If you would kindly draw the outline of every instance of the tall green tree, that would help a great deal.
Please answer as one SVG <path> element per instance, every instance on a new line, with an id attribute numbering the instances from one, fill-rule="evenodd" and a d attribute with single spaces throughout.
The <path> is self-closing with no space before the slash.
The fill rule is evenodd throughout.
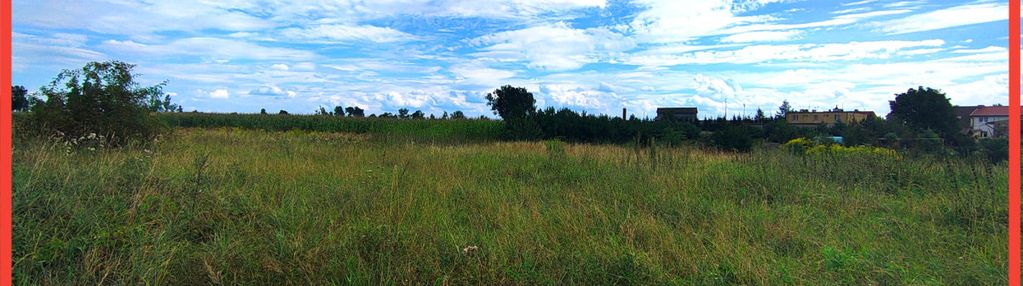
<path id="1" fill-rule="evenodd" d="M 163 93 L 164 83 L 151 86 L 141 86 L 134 80 L 133 65 L 117 61 L 108 62 L 90 62 L 80 69 L 65 70 L 56 76 L 49 86 L 43 87 L 40 91 L 47 99 L 45 103 L 39 104 L 33 108 L 33 120 L 38 130 L 45 132 L 56 131 L 70 138 L 77 138 L 92 133 L 103 135 L 113 143 L 148 139 L 163 131 L 158 122 L 148 114 L 155 104 L 152 99 L 166 98 Z"/>
<path id="2" fill-rule="evenodd" d="M 906 92 L 897 94 L 895 100 L 890 101 L 891 112 L 889 115 L 889 119 L 907 126 L 918 132 L 930 129 L 943 136 L 951 136 L 957 133 L 956 117 L 952 106 L 945 93 L 933 88 L 921 86 L 915 89 L 910 89 Z"/>
<path id="3" fill-rule="evenodd" d="M 364 110 L 359 107 L 355 106 L 351 106 L 353 107 L 346 107 L 345 110 L 347 112 L 348 116 L 355 117 L 364 117 Z"/>
<path id="4" fill-rule="evenodd" d="M 787 100 L 784 100 L 782 104 L 780 105 L 778 109 L 779 109 L 775 116 L 775 117 L 780 119 L 784 119 L 787 114 L 788 113 L 792 111 L 792 108 L 790 104 Z"/>
<path id="5" fill-rule="evenodd" d="M 333 113 L 334 116 L 339 116 L 341 117 L 345 116 L 345 111 L 343 107 L 341 106 L 335 106 Z"/>
<path id="6" fill-rule="evenodd" d="M 27 89 L 22 86 L 12 86 L 12 111 L 24 111 L 29 109 L 30 102 L 27 93 Z"/>
<path id="7" fill-rule="evenodd" d="M 528 92 L 525 88 L 519 87 L 513 87 L 509 85 L 505 85 L 486 95 L 487 105 L 491 106 L 492 111 L 506 121 L 515 121 L 525 118 L 536 111 L 535 100 L 532 93 Z"/>

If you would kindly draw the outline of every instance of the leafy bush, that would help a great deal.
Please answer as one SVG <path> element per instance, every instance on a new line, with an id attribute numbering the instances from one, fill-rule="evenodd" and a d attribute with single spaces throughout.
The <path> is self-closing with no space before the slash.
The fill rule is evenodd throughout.
<path id="1" fill-rule="evenodd" d="M 753 140 L 749 128 L 742 126 L 728 126 L 714 133 L 712 139 L 714 144 L 719 148 L 743 152 L 749 151 L 752 147 Z"/>
<path id="2" fill-rule="evenodd" d="M 984 138 L 979 141 L 984 153 L 991 162 L 996 163 L 1008 160 L 1009 150 L 1009 142 L 1007 138 Z"/>
<path id="3" fill-rule="evenodd" d="M 143 87 L 134 81 L 133 65 L 117 61 L 100 63 L 96 62 L 87 63 L 81 70 L 65 70 L 58 74 L 49 86 L 43 87 L 40 92 L 46 97 L 46 101 L 33 107 L 31 123 L 36 131 L 43 132 L 45 136 L 59 135 L 64 140 L 93 136 L 103 136 L 110 144 L 117 145 L 133 141 L 146 141 L 152 139 L 164 129 L 149 113 L 150 110 L 159 110 L 170 109 L 169 97 L 164 96 L 162 89 L 165 83 Z"/>
<path id="4" fill-rule="evenodd" d="M 895 158 L 899 158 L 898 154 L 895 150 L 881 147 L 863 146 L 845 146 L 824 142 L 818 142 L 805 138 L 796 138 L 782 145 L 781 147 L 795 154 L 808 155 L 854 156 L 877 156 Z"/>

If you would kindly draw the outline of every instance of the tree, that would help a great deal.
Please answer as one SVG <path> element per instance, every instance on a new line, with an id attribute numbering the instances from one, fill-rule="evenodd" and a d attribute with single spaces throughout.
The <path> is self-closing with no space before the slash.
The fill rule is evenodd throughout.
<path id="1" fill-rule="evenodd" d="M 281 115 L 286 115 L 290 114 L 288 112 L 284 110 L 280 110 L 278 114 Z"/>
<path id="2" fill-rule="evenodd" d="M 444 111 L 441 117 L 441 119 L 448 119 L 448 117 L 449 117 L 447 112 L 445 111 Z"/>
<path id="3" fill-rule="evenodd" d="M 758 108 L 755 115 L 754 120 L 757 122 L 761 122 L 766 118 L 764 113 L 762 109 Z"/>
<path id="4" fill-rule="evenodd" d="M 261 108 L 260 113 L 260 114 L 264 115 L 268 114 L 267 113 L 265 108 Z"/>
<path id="5" fill-rule="evenodd" d="M 496 114 L 506 121 L 514 121 L 526 118 L 529 115 L 535 113 L 535 100 L 532 93 L 528 92 L 525 88 L 517 87 L 506 85 L 501 87 L 493 92 L 486 95 L 487 103 Z"/>
<path id="6" fill-rule="evenodd" d="M 151 112 L 173 112 L 181 110 L 181 106 L 172 103 L 171 99 L 169 94 L 164 95 L 161 99 L 158 94 L 152 94 L 148 100 L 147 105 L 147 109 Z"/>
<path id="7" fill-rule="evenodd" d="M 134 141 L 151 139 L 164 130 L 157 120 L 149 115 L 148 111 L 163 108 L 162 102 L 160 107 L 155 107 L 156 99 L 163 98 L 169 101 L 169 97 L 163 96 L 163 88 L 166 82 L 151 86 L 141 86 L 134 81 L 133 65 L 117 61 L 108 62 L 90 62 L 80 69 L 61 71 L 49 85 L 41 88 L 40 93 L 46 97 L 46 101 L 33 107 L 32 121 L 36 130 L 61 134 L 67 139 L 84 137 L 103 136 L 107 142 L 114 145 Z"/>
<path id="8" fill-rule="evenodd" d="M 910 89 L 904 93 L 896 94 L 895 100 L 890 102 L 891 111 L 889 118 L 910 127 L 918 132 L 929 129 L 944 137 L 949 136 L 957 132 L 956 116 L 953 108 L 945 94 L 939 90 L 929 88 L 925 88 L 921 86 L 916 89 Z"/>
<path id="9" fill-rule="evenodd" d="M 792 107 L 791 106 L 787 100 L 784 100 L 781 106 L 780 104 L 779 109 L 775 116 L 775 117 L 780 119 L 784 119 L 788 113 L 792 111 Z"/>
<path id="10" fill-rule="evenodd" d="M 30 109 L 30 102 L 27 95 L 27 90 L 22 86 L 12 86 L 12 111 L 24 111 Z"/>
<path id="11" fill-rule="evenodd" d="M 348 116 L 355 117 L 364 117 L 364 110 L 356 106 L 351 106 L 353 107 L 346 107 L 345 110 L 347 112 Z"/>
<path id="12" fill-rule="evenodd" d="M 328 115 L 332 115 L 324 108 L 326 107 L 320 106 L 318 111 L 316 111 L 316 114 L 319 115 L 327 116 Z"/>
<path id="13" fill-rule="evenodd" d="M 454 111 L 451 115 L 451 119 L 466 119 L 466 118 L 463 112 L 461 111 Z"/>
<path id="14" fill-rule="evenodd" d="M 417 110 L 413 113 L 412 113 L 410 117 L 413 119 L 423 119 L 424 117 L 424 113 L 422 112 L 423 111 Z"/>
<path id="15" fill-rule="evenodd" d="M 398 117 L 402 119 L 404 119 L 408 118 L 409 114 L 409 109 L 405 108 L 402 108 L 398 110 Z"/>

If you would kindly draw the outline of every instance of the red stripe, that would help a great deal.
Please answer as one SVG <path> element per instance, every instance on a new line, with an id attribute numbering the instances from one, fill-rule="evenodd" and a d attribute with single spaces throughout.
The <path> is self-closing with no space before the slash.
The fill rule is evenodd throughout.
<path id="1" fill-rule="evenodd" d="M 3 39 L 0 43 L 1 64 L 0 80 L 3 84 L 0 99 L 0 151 L 0 186 L 0 225 L 0 253 L 0 285 L 12 285 L 12 279 L 12 152 L 12 110 L 11 106 L 12 66 L 12 31 L 12 0 L 1 0 L 3 7 L 0 7 L 0 18 L 2 22 L 0 26 L 0 35 Z"/>
<path id="2" fill-rule="evenodd" d="M 1009 202 L 1009 225 L 1008 229 L 1009 235 L 1008 255 L 1009 261 L 1009 285 L 1020 285 L 1020 239 L 1021 235 L 1020 214 L 1020 89 L 1020 0 L 1010 0 L 1009 15 L 1009 62 L 1010 68 L 1009 79 L 1009 119 L 1010 143 L 1009 166 L 1009 192 L 1008 196 Z"/>

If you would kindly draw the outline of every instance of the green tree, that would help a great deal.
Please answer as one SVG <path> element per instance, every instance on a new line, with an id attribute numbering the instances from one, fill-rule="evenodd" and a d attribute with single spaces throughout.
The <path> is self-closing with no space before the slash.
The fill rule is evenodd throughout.
<path id="1" fill-rule="evenodd" d="M 343 107 L 341 106 L 335 106 L 333 113 L 333 115 L 343 117 L 345 116 L 345 111 Z"/>
<path id="2" fill-rule="evenodd" d="M 364 110 L 359 107 L 355 106 L 351 106 L 353 107 L 346 107 L 345 110 L 347 112 L 348 116 L 355 117 L 364 117 Z"/>
<path id="3" fill-rule="evenodd" d="M 57 131 L 69 138 L 77 138 L 92 134 L 104 136 L 110 144 L 117 144 L 140 140 L 147 140 L 160 133 L 163 129 L 155 118 L 149 116 L 148 111 L 154 110 L 152 98 L 166 98 L 163 93 L 164 82 L 153 86 L 141 86 L 134 81 L 133 65 L 117 61 L 108 62 L 90 62 L 80 69 L 61 71 L 50 84 L 39 91 L 47 98 L 46 102 L 33 108 L 33 122 L 37 124 L 36 129 L 45 132 Z"/>
<path id="4" fill-rule="evenodd" d="M 450 119 L 466 119 L 466 117 L 462 111 L 454 111 L 451 115 Z"/>
<path id="5" fill-rule="evenodd" d="M 409 109 L 405 108 L 402 108 L 398 110 L 398 117 L 402 119 L 405 119 L 409 117 Z"/>
<path id="6" fill-rule="evenodd" d="M 890 102 L 891 112 L 889 116 L 890 119 L 907 126 L 918 132 L 930 129 L 937 133 L 943 137 L 949 136 L 957 132 L 956 117 L 953 108 L 945 94 L 939 90 L 930 88 L 925 88 L 921 86 L 916 89 L 910 89 L 904 93 L 896 94 L 896 99 Z"/>
<path id="7" fill-rule="evenodd" d="M 413 119 L 422 119 L 424 118 L 424 114 L 421 110 L 417 110 L 413 113 L 412 113 L 410 117 Z"/>
<path id="8" fill-rule="evenodd" d="M 486 95 L 487 103 L 491 108 L 495 114 L 499 116 L 506 121 L 515 121 L 526 118 L 529 115 L 535 113 L 535 100 L 532 93 L 528 92 L 525 88 L 517 87 L 513 87 L 509 85 L 505 85 Z"/>
<path id="9" fill-rule="evenodd" d="M 27 94 L 27 89 L 22 86 L 12 86 L 12 111 L 24 111 L 30 109 L 30 101 Z"/>
<path id="10" fill-rule="evenodd" d="M 788 113 L 792 111 L 792 108 L 790 104 L 787 100 L 784 100 L 781 106 L 780 104 L 779 109 L 775 116 L 775 117 L 780 119 L 784 119 L 787 114 Z"/>
<path id="11" fill-rule="evenodd" d="M 265 108 L 261 108 L 260 113 L 260 114 L 264 115 L 269 114 L 267 113 Z"/>

